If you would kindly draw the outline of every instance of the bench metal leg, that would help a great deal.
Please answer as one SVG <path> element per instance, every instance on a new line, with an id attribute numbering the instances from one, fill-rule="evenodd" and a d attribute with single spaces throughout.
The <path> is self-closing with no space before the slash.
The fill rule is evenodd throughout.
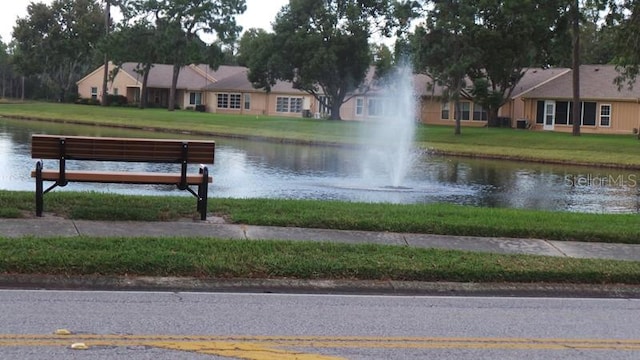
<path id="1" fill-rule="evenodd" d="M 198 187 L 198 193 L 197 208 L 200 215 L 201 220 L 206 220 L 207 211 L 208 209 L 207 205 L 208 195 L 208 168 L 205 166 L 201 166 L 199 171 L 202 175 L 202 179 L 201 183 Z"/>
<path id="2" fill-rule="evenodd" d="M 36 189 L 35 194 L 36 212 L 36 216 L 41 217 L 43 212 L 43 197 L 44 193 L 43 184 L 42 171 L 43 165 L 41 161 L 36 162 Z"/>

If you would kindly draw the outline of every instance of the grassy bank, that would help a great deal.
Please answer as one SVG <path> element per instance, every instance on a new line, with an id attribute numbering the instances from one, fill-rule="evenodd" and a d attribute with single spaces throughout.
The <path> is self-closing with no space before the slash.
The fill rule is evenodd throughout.
<path id="1" fill-rule="evenodd" d="M 410 204 L 412 205 L 325 201 L 265 199 L 220 199 L 214 198 L 209 200 L 209 212 L 224 218 L 229 222 L 242 224 L 355 230 L 478 236 L 530 238 L 618 243 L 640 244 L 640 216 L 633 214 L 591 214 L 524 210 L 520 209 L 488 208 L 442 204 Z M 111 220 L 163 221 L 195 216 L 195 201 L 192 197 L 180 196 L 143 196 L 74 192 L 54 192 L 45 195 L 45 212 L 74 219 Z M 0 191 L 0 216 L 5 217 L 33 216 L 35 206 L 33 193 Z"/>
<path id="2" fill-rule="evenodd" d="M 178 132 L 187 132 L 224 136 L 268 139 L 274 141 L 283 141 L 340 144 L 351 144 L 364 142 L 357 135 L 361 126 L 365 124 L 350 122 L 320 121 L 311 119 L 232 115 L 224 115 L 184 111 L 169 112 L 163 109 L 147 109 L 123 108 L 43 103 L 28 103 L 24 104 L 3 104 L 0 108 L 0 115 L 28 119 L 43 119 L 139 128 Z M 493 128 L 463 128 L 463 136 L 454 136 L 452 126 L 417 126 L 415 146 L 441 153 L 468 156 L 481 156 L 495 158 L 573 164 L 612 166 L 640 169 L 639 140 L 633 135 L 584 135 L 577 137 L 562 133 Z"/>
<path id="3" fill-rule="evenodd" d="M 238 241 L 207 239 L 154 238 L 140 239 L 117 238 L 101 239 L 84 238 L 16 239 L 0 239 L 0 273 L 15 274 L 88 275 L 117 275 L 180 276 L 218 278 L 275 278 L 377 280 L 449 281 L 468 282 L 543 282 L 589 284 L 640 284 L 640 262 L 554 258 L 537 256 L 480 254 L 464 252 L 391 246 L 273 241 Z"/>

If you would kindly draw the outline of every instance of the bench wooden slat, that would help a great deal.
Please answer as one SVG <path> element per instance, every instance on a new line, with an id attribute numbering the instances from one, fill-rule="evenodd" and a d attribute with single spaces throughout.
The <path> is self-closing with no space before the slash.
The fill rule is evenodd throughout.
<path id="1" fill-rule="evenodd" d="M 173 163 L 182 163 L 182 142 L 178 140 L 123 138 L 94 138 L 75 136 L 32 135 L 32 158 L 47 159 L 58 159 L 60 155 L 60 138 L 65 138 L 65 151 L 67 159 L 72 160 L 117 161 L 136 162 Z M 215 143 L 211 141 L 193 140 L 188 140 L 188 150 L 187 163 L 214 164 Z"/>
<path id="2" fill-rule="evenodd" d="M 98 171 L 80 171 L 66 170 L 65 177 L 68 181 L 79 182 L 116 183 L 141 184 L 157 184 L 176 185 L 180 183 L 181 178 L 180 174 L 170 173 L 124 172 Z M 55 181 L 59 179 L 59 171 L 55 170 L 43 170 L 42 173 L 43 180 L 48 181 Z M 202 180 L 202 175 L 196 174 L 189 174 L 186 179 L 188 185 L 199 185 Z M 30 176 L 35 177 L 36 172 L 32 171 Z M 210 175 L 207 182 L 212 183 L 212 178 Z"/>

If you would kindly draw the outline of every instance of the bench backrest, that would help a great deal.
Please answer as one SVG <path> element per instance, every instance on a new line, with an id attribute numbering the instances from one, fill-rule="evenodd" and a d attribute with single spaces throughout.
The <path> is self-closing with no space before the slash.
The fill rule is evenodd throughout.
<path id="1" fill-rule="evenodd" d="M 171 163 L 214 164 L 215 141 L 126 138 L 69 136 L 53 135 L 32 135 L 32 159 L 55 159 L 136 162 Z"/>

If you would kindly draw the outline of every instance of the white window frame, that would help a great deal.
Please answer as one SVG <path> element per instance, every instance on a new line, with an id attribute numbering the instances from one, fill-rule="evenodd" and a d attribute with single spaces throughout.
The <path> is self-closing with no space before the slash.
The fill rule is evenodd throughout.
<path id="1" fill-rule="evenodd" d="M 96 87 L 91 87 L 91 99 L 96 100 L 97 100 L 98 94 L 98 88 Z"/>
<path id="2" fill-rule="evenodd" d="M 229 107 L 229 94 L 227 93 L 218 93 L 216 99 L 217 97 L 217 108 L 222 109 L 228 109 Z"/>
<path id="3" fill-rule="evenodd" d="M 450 103 L 448 102 L 445 102 L 441 103 L 441 112 L 440 116 L 442 120 L 450 120 Z M 446 111 L 446 118 L 444 115 Z"/>
<path id="4" fill-rule="evenodd" d="M 238 93 L 230 93 L 229 96 L 229 109 L 236 110 L 240 110 L 242 106 L 242 94 Z"/>
<path id="5" fill-rule="evenodd" d="M 599 121 L 598 123 L 600 127 L 611 127 L 611 122 L 612 108 L 611 104 L 600 104 L 599 115 Z M 608 114 L 603 114 L 603 111 L 606 107 L 608 110 Z M 603 119 L 607 119 L 607 125 L 603 125 Z"/>
<path id="6" fill-rule="evenodd" d="M 189 104 L 192 105 L 202 105 L 202 99 L 203 93 L 201 92 L 190 92 L 189 95 Z"/>
<path id="7" fill-rule="evenodd" d="M 303 97 L 294 97 L 278 96 L 276 99 L 276 112 L 281 113 L 302 113 L 303 101 Z"/>
<path id="8" fill-rule="evenodd" d="M 249 94 L 244 94 L 244 110 L 250 110 L 251 108 L 251 95 Z"/>
<path id="9" fill-rule="evenodd" d="M 364 98 L 362 97 L 357 97 L 355 100 L 356 103 L 355 108 L 355 115 L 358 116 L 363 116 L 364 114 Z"/>
<path id="10" fill-rule="evenodd" d="M 369 98 L 367 102 L 367 115 L 370 117 L 380 117 L 384 115 L 384 102 L 382 98 Z"/>

